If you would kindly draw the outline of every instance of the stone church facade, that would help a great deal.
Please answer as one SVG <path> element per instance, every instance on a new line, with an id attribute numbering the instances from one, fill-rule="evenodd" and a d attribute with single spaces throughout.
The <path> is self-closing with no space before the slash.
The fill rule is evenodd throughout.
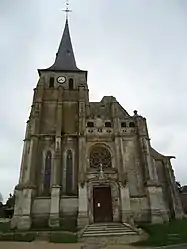
<path id="1" fill-rule="evenodd" d="M 87 71 L 77 69 L 69 31 L 68 19 L 66 21 L 64 31 L 56 58 L 54 63 L 49 69 L 39 69 L 39 80 L 34 91 L 33 101 L 29 118 L 27 122 L 26 131 L 24 142 L 19 182 L 15 189 L 16 197 L 14 215 L 11 221 L 12 228 L 23 229 L 30 229 L 31 225 L 58 227 L 66 220 L 76 219 L 79 229 L 89 224 L 100 222 L 125 222 L 131 224 L 146 222 L 162 223 L 173 218 L 181 218 L 183 214 L 180 199 L 175 184 L 175 178 L 170 161 L 172 157 L 162 155 L 151 147 L 146 120 L 135 111 L 131 116 L 118 102 L 114 96 L 104 96 L 100 102 L 90 102 L 87 80 Z"/>

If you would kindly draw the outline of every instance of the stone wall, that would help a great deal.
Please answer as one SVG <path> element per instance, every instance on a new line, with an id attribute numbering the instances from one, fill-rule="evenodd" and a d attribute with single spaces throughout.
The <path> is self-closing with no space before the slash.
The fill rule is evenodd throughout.
<path id="1" fill-rule="evenodd" d="M 39 226 L 41 227 L 48 226 L 48 221 L 50 213 L 50 202 L 51 202 L 50 198 L 38 198 L 33 201 L 32 212 L 32 222 L 33 226 Z"/>
<path id="2" fill-rule="evenodd" d="M 151 222 L 151 218 L 150 207 L 149 202 L 147 197 L 132 197 L 134 198 L 130 198 L 131 207 L 135 223 Z"/>
<path id="3" fill-rule="evenodd" d="M 73 216 L 77 215 L 78 209 L 78 198 L 67 197 L 63 197 L 60 201 L 60 211 L 63 216 L 70 215 L 70 216 L 73 215 Z"/>
<path id="4" fill-rule="evenodd" d="M 48 226 L 48 222 L 50 214 L 50 209 L 51 199 L 49 198 L 38 198 L 33 201 L 32 211 L 33 225 L 40 226 Z M 59 216 L 60 218 L 69 217 L 75 217 L 77 216 L 78 208 L 78 198 L 67 197 L 63 197 L 60 201 L 60 212 Z"/>
<path id="5" fill-rule="evenodd" d="M 187 193 L 184 193 L 180 194 L 180 196 L 181 200 L 184 213 L 187 214 Z"/>
<path id="6" fill-rule="evenodd" d="M 127 173 L 128 180 L 129 184 L 130 196 L 139 196 L 145 194 L 144 183 L 142 166 L 140 157 L 138 152 L 138 148 L 137 139 L 136 137 L 130 140 L 125 140 L 123 139 L 124 154 L 125 162 Z"/>

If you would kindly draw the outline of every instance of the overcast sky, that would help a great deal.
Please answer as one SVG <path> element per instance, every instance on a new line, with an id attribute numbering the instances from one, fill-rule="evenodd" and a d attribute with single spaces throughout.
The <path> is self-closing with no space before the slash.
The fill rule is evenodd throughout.
<path id="1" fill-rule="evenodd" d="M 187 93 L 187 0 L 70 0 L 73 11 L 70 16 L 70 28 L 77 64 L 80 69 L 88 70 L 88 83 L 90 91 L 90 100 L 100 101 L 103 95 L 113 95 L 131 115 L 135 109 L 147 119 L 152 146 L 163 154 L 176 156 L 173 165 L 177 179 L 183 184 L 187 183 L 187 107 L 186 103 Z M 0 188 L 5 200 L 18 181 L 23 139 L 25 131 L 25 124 L 28 118 L 32 101 L 33 91 L 38 79 L 37 68 L 45 68 L 52 65 L 56 54 L 63 30 L 66 17 L 62 11 L 65 1 L 59 0 L 0 0 L 0 71 L 1 77 L 0 106 Z"/>

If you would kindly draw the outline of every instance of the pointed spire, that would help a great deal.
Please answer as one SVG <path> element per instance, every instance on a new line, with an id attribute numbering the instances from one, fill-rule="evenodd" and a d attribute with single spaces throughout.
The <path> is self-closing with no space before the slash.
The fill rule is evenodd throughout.
<path id="1" fill-rule="evenodd" d="M 46 69 L 38 69 L 39 75 L 40 75 L 42 71 L 68 71 L 81 72 L 85 72 L 87 78 L 87 71 L 83 71 L 77 68 L 75 58 L 71 40 L 70 32 L 69 30 L 68 15 L 71 11 L 69 8 L 69 2 L 70 1 L 66 0 L 66 9 L 62 11 L 66 12 L 66 19 L 64 31 L 62 37 L 56 57 L 54 64 L 50 67 Z"/>
<path id="2" fill-rule="evenodd" d="M 47 69 L 50 70 L 57 71 L 61 70 L 66 71 L 81 71 L 77 68 L 75 58 L 72 45 L 71 40 L 69 29 L 68 19 L 66 19 L 65 27 L 64 30 L 63 34 L 56 57 L 54 64 L 49 68 Z"/>

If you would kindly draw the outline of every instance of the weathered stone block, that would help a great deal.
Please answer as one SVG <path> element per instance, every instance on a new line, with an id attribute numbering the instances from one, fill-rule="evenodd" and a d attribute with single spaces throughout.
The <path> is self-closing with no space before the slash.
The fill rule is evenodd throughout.
<path id="1" fill-rule="evenodd" d="M 18 230 L 29 230 L 31 227 L 31 220 L 30 216 L 21 216 L 19 219 L 19 221 L 17 225 Z"/>

